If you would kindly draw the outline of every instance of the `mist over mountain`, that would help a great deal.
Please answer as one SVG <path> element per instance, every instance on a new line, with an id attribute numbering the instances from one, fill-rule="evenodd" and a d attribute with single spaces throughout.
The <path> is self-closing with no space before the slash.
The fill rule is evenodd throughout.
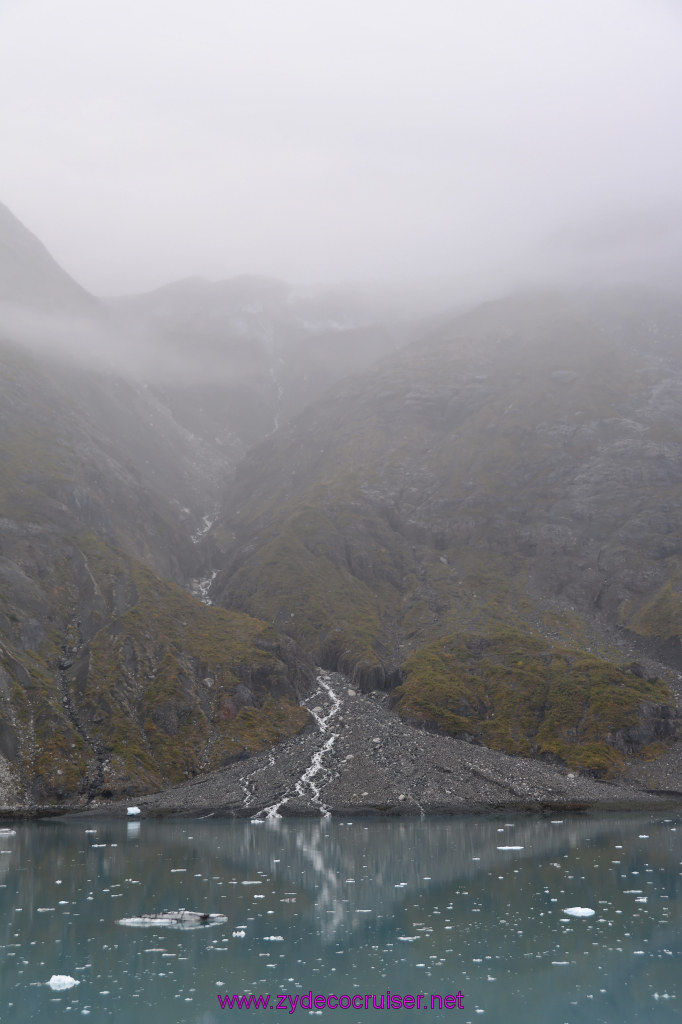
<path id="1" fill-rule="evenodd" d="M 213 282 L 198 278 L 176 282 L 152 293 L 120 298 L 109 303 L 124 337 L 132 333 L 143 336 L 143 348 L 137 355 L 142 373 L 183 424 L 208 439 L 236 437 L 245 444 L 255 443 L 301 410 L 339 379 L 365 368 L 415 335 L 415 317 L 407 318 L 400 305 L 397 311 L 385 298 L 357 289 L 300 289 L 281 281 L 244 275 L 227 281 Z"/>
<path id="2" fill-rule="evenodd" d="M 413 724 L 496 751 L 642 787 L 682 790 L 678 737 L 681 675 L 682 301 L 677 293 L 644 287 L 529 289 L 455 314 L 456 294 L 440 309 L 368 288 L 302 289 L 267 277 L 178 281 L 154 292 L 104 301 L 92 298 L 60 270 L 40 243 L 3 207 L 0 230 L 0 789 L 6 804 L 79 803 L 147 792 L 231 765 L 274 744 L 286 762 L 300 732 L 312 743 L 308 707 L 316 665 L 347 674 L 349 688 L 380 698 L 406 731 Z M 375 723 L 365 698 L 346 710 L 347 717 Z"/>
<path id="3" fill-rule="evenodd" d="M 239 468 L 224 517 L 212 531 L 223 552 L 213 592 L 216 601 L 272 621 L 328 667 L 347 672 L 359 688 L 394 687 L 397 706 L 413 718 L 498 743 L 511 752 L 540 753 L 597 739 L 568 719 L 559 737 L 546 733 L 553 699 L 551 671 L 544 680 L 538 663 L 512 702 L 478 668 L 472 652 L 491 643 L 503 669 L 561 658 L 551 646 L 572 647 L 584 673 L 594 653 L 617 663 L 651 657 L 680 670 L 682 613 L 679 579 L 681 421 L 680 417 L 682 305 L 676 297 L 640 289 L 606 291 L 538 292 L 490 303 L 455 319 L 429 340 L 409 346 L 362 378 L 339 388 L 249 454 Z"/>
<path id="4" fill-rule="evenodd" d="M 4 204 L 0 203 L 0 303 L 9 303 L 51 313 L 63 312 L 72 313 L 93 313 L 97 307 L 97 301 L 58 265 L 41 242 L 29 232 Z"/>

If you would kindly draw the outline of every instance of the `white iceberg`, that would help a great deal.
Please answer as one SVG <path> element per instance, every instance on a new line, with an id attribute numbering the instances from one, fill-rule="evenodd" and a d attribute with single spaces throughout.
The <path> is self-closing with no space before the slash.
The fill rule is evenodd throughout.
<path id="1" fill-rule="evenodd" d="M 127 816 L 135 816 L 140 814 L 140 808 L 136 806 L 129 806 L 127 809 Z"/>
<path id="2" fill-rule="evenodd" d="M 67 975 L 53 975 L 47 983 L 53 990 L 62 990 L 69 989 L 81 983 L 72 977 Z"/>
<path id="3" fill-rule="evenodd" d="M 575 917 L 592 917 L 596 912 L 594 909 L 581 907 L 572 907 L 570 908 L 565 908 L 562 913 Z"/>

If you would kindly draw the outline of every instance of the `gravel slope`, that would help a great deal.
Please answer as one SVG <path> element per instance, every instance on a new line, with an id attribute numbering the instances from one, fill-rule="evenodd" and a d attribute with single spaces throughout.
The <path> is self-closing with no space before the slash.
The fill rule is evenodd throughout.
<path id="1" fill-rule="evenodd" d="M 163 814 L 218 815 L 258 817 L 333 814 L 418 814 L 478 812 L 505 807 L 531 810 L 648 807 L 682 799 L 681 775 L 670 769 L 666 793 L 647 790 L 643 779 L 633 777 L 617 784 L 596 781 L 535 760 L 519 758 L 411 727 L 389 708 L 389 697 L 381 691 L 363 695 L 351 689 L 347 679 L 339 674 L 319 672 L 316 689 L 305 702 L 315 721 L 309 730 L 275 748 L 163 792 L 136 799 L 142 816 Z M 86 814 L 126 814 L 125 805 L 108 803 L 90 807 Z"/>

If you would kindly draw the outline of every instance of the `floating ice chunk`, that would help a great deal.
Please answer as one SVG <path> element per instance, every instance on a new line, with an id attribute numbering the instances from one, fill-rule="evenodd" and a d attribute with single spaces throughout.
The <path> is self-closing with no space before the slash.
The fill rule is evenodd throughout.
<path id="1" fill-rule="evenodd" d="M 0 836 L 8 836 L 15 835 L 16 831 L 12 829 L 7 828 L 4 828 L 0 829 Z"/>
<path id="2" fill-rule="evenodd" d="M 53 990 L 62 990 L 69 989 L 81 983 L 72 977 L 67 975 L 53 975 L 47 983 Z"/>
<path id="3" fill-rule="evenodd" d="M 573 917 L 592 917 L 596 912 L 594 909 L 581 907 L 572 907 L 563 909 L 563 913 Z"/>
<path id="4" fill-rule="evenodd" d="M 398 940 L 400 941 L 411 942 L 415 941 L 420 937 L 416 935 L 414 936 L 398 936 Z"/>
<path id="5" fill-rule="evenodd" d="M 265 936 L 263 940 L 264 941 L 270 941 L 274 942 L 275 941 L 279 942 L 280 941 L 284 941 L 284 940 L 282 936 L 274 935 L 271 936 Z"/>
<path id="6" fill-rule="evenodd" d="M 133 917 L 120 919 L 117 923 L 123 925 L 137 927 L 165 927 L 185 929 L 223 924 L 227 922 L 227 917 L 216 913 L 212 914 L 181 910 L 177 911 L 142 915 L 138 917 Z"/>
<path id="7" fill-rule="evenodd" d="M 127 809 L 127 816 L 135 816 L 140 814 L 140 808 L 136 806 L 129 806 Z"/>
<path id="8" fill-rule="evenodd" d="M 501 846 L 496 847 L 497 850 L 508 851 L 522 850 L 524 847 L 520 845 L 507 845 Z"/>
<path id="9" fill-rule="evenodd" d="M 246 934 L 247 933 L 243 930 L 236 930 L 232 932 L 232 937 L 244 938 Z"/>

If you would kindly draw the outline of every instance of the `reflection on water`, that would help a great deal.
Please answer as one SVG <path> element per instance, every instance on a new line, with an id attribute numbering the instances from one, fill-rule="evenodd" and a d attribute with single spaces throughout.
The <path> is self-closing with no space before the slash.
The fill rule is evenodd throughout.
<path id="1" fill-rule="evenodd" d="M 172 821 L 18 823 L 0 834 L 0 1019 L 11 1021 L 47 1020 L 68 1014 L 146 1024 L 224 1021 L 240 1011 L 221 1010 L 218 994 L 314 994 L 393 994 L 461 995 L 463 1009 L 428 1010 L 430 1020 L 522 1022 L 594 1022 L 679 1021 L 682 823 L 665 816 L 550 820 L 512 817 L 382 821 Z M 117 924 L 119 919 L 180 908 L 227 915 L 228 923 L 208 929 L 130 928 Z M 372 1020 L 375 1009 L 310 1010 L 298 1006 L 288 1020 L 316 1015 L 349 1022 Z M 243 1018 L 253 1024 L 282 1020 L 284 1012 L 251 1008 Z M 62 992 L 46 985 L 53 975 L 67 975 L 80 983 Z M 424 1020 L 424 1010 L 391 1010 L 401 1022 Z M 595 910 L 591 917 L 565 913 L 573 907 Z"/>

